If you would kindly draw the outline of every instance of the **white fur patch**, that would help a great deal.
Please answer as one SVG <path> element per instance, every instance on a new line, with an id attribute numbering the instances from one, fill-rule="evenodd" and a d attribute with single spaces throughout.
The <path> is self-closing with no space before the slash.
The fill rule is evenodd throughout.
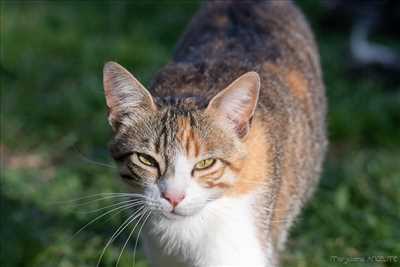
<path id="1" fill-rule="evenodd" d="M 193 162 L 188 159 L 184 154 L 179 153 L 176 155 L 175 164 L 174 181 L 173 188 L 171 188 L 172 191 L 176 190 L 180 192 L 184 192 L 188 185 L 191 179 L 191 171 L 193 167 Z"/>
<path id="2" fill-rule="evenodd" d="M 218 267 L 227 266 L 260 267 L 270 266 L 271 251 L 264 251 L 257 237 L 256 227 L 251 207 L 254 201 L 254 197 L 249 196 L 240 198 L 230 198 L 224 197 L 209 203 L 198 213 L 192 216 L 174 220 L 163 218 L 153 218 L 146 227 L 145 234 L 146 252 L 153 266 L 190 267 Z"/>

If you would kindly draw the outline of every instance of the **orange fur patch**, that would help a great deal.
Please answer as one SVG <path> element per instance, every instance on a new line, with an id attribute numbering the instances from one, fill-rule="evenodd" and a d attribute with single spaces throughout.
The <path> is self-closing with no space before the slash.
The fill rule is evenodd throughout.
<path id="1" fill-rule="evenodd" d="M 301 73 L 297 71 L 293 70 L 288 73 L 287 77 L 287 81 L 290 89 L 293 95 L 302 101 L 306 100 L 308 91 L 308 85 L 307 81 Z"/>
<path id="2" fill-rule="evenodd" d="M 239 166 L 236 166 L 238 172 L 238 178 L 233 185 L 224 193 L 229 196 L 233 196 L 242 195 L 257 189 L 264 183 L 268 172 L 268 161 L 267 156 L 268 144 L 266 140 L 262 124 L 255 119 L 248 135 L 246 138 L 245 143 L 248 149 L 248 153 L 246 159 L 239 163 Z M 234 168 L 231 168 L 234 172 Z"/>
<path id="3" fill-rule="evenodd" d="M 179 119 L 178 117 L 178 127 L 177 138 L 185 152 L 188 157 L 196 157 L 199 155 L 200 151 L 200 143 L 196 134 L 191 127 L 189 119 L 184 117 L 180 117 Z"/>
<path id="4" fill-rule="evenodd" d="M 292 95 L 298 99 L 306 107 L 308 107 L 308 100 L 309 88 L 308 90 L 309 85 L 303 74 L 299 71 L 295 70 L 290 70 L 271 63 L 267 63 L 263 65 L 264 70 L 277 76 L 281 81 L 287 85 Z"/>
<path id="5" fill-rule="evenodd" d="M 278 74 L 281 72 L 281 67 L 278 66 L 274 64 L 270 63 L 264 63 L 263 65 L 263 69 L 268 73 L 273 72 L 271 73 Z"/>

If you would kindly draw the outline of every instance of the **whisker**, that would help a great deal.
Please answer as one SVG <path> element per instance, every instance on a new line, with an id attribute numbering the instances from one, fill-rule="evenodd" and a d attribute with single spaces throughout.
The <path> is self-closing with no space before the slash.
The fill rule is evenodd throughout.
<path id="1" fill-rule="evenodd" d="M 111 199 L 130 198 L 142 199 L 151 200 L 150 198 L 145 196 L 141 194 L 125 193 L 109 193 L 113 195 L 106 195 L 102 197 L 99 197 L 96 199 L 89 200 L 85 202 L 75 204 L 73 203 L 78 202 L 81 200 L 93 198 L 95 198 L 97 194 L 95 195 L 81 198 L 62 202 L 56 203 L 53 204 L 67 204 L 72 207 L 76 207 L 88 205 L 95 202 L 103 200 Z"/>
<path id="2" fill-rule="evenodd" d="M 129 200 L 121 201 L 121 202 L 110 205 L 90 211 L 82 211 L 78 213 L 90 214 L 88 213 L 93 213 L 110 208 L 121 205 L 121 204 L 128 203 L 141 205 L 147 203 L 143 200 L 136 199 L 133 199 Z"/>
<path id="3" fill-rule="evenodd" d="M 130 204 L 125 204 L 119 207 L 115 208 L 100 215 L 95 218 L 88 223 L 86 224 L 76 232 L 72 235 L 71 240 L 76 236 L 90 225 L 102 218 L 108 214 L 109 214 L 115 211 L 120 210 L 122 211 L 131 207 L 135 206 L 135 204 L 128 203 Z"/>
<path id="4" fill-rule="evenodd" d="M 80 158 L 88 163 L 94 164 L 95 165 L 109 168 L 113 169 L 117 169 L 118 168 L 113 165 L 112 165 L 100 162 L 93 160 L 84 155 L 76 146 L 75 149 L 77 153 Z"/>
<path id="5" fill-rule="evenodd" d="M 148 210 L 148 209 L 142 214 L 143 216 L 141 217 L 139 218 L 138 221 L 133 228 L 130 233 L 123 246 L 121 251 L 119 255 L 115 266 L 117 267 L 119 263 L 123 253 L 128 243 L 134 232 L 136 228 L 139 224 L 140 221 L 144 215 L 145 215 Z"/>
<path id="6" fill-rule="evenodd" d="M 144 220 L 139 230 L 138 235 L 136 239 L 134 250 L 133 259 L 133 267 L 135 266 L 136 255 L 136 251 L 140 234 L 142 230 L 142 229 L 150 215 L 151 215 L 151 210 L 150 210 L 147 216 Z"/>
<path id="7" fill-rule="evenodd" d="M 123 246 L 119 255 L 115 266 L 118 267 L 120 260 L 126 247 L 128 242 L 129 242 L 130 239 L 133 234 L 137 224 L 136 224 L 134 228 L 131 231 Z"/>
<path id="8" fill-rule="evenodd" d="M 114 166 L 113 165 L 100 162 L 96 161 L 93 160 L 86 157 L 81 157 L 83 160 L 87 162 L 98 166 L 105 167 L 116 170 L 118 168 Z"/>
<path id="9" fill-rule="evenodd" d="M 102 259 L 105 253 L 105 252 L 111 243 L 124 231 L 129 224 L 135 220 L 135 219 L 143 214 L 142 212 L 145 208 L 144 206 L 142 207 L 136 211 L 123 222 L 114 233 L 110 239 L 108 241 L 103 249 L 96 266 L 99 267 Z"/>
<path id="10" fill-rule="evenodd" d="M 113 193 L 109 192 L 111 193 L 100 193 L 82 197 L 74 199 L 69 200 L 57 201 L 53 202 L 48 205 L 51 205 L 66 204 L 78 202 L 82 200 L 90 199 L 95 199 L 93 200 L 91 201 L 95 201 L 103 199 L 103 196 L 106 200 L 106 198 L 121 197 L 129 197 L 133 195 L 130 193 Z M 98 197 L 100 198 L 96 199 L 94 198 Z"/>

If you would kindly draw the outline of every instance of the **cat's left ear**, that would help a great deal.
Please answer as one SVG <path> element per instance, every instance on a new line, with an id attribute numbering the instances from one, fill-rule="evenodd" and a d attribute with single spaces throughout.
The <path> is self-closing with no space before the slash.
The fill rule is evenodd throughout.
<path id="1" fill-rule="evenodd" d="M 141 116 L 149 112 L 153 112 L 157 110 L 157 108 L 150 93 L 133 75 L 120 65 L 114 62 L 108 62 L 104 65 L 103 74 L 103 82 L 107 106 L 108 106 L 109 110 L 108 120 L 114 131 L 117 130 L 120 125 L 124 123 L 124 118 L 128 117 L 134 119 L 140 119 Z"/>
<path id="2" fill-rule="evenodd" d="M 233 125 L 235 131 L 240 138 L 243 138 L 248 132 L 250 128 L 250 124 L 256 108 L 260 89 L 260 80 L 259 75 L 255 72 L 249 72 L 244 74 L 234 81 L 226 88 L 220 92 L 213 98 L 211 100 L 206 109 L 206 113 L 213 117 L 217 116 L 217 119 L 225 121 Z"/>

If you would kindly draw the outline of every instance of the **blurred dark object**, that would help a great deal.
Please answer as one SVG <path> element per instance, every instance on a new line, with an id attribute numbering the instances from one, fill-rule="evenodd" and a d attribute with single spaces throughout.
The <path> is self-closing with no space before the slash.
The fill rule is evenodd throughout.
<path id="1" fill-rule="evenodd" d="M 400 40 L 400 1 L 396 0 L 353 0 L 349 1 L 343 0 L 323 0 L 322 4 L 329 11 L 324 20 L 325 24 L 329 24 L 330 27 L 337 28 L 350 27 L 349 46 L 351 59 L 350 64 L 351 71 L 361 71 L 376 74 L 383 74 L 397 78 L 400 73 L 400 53 L 393 48 L 375 41 L 370 40 L 371 36 L 376 36 L 383 37 L 390 42 Z"/>

